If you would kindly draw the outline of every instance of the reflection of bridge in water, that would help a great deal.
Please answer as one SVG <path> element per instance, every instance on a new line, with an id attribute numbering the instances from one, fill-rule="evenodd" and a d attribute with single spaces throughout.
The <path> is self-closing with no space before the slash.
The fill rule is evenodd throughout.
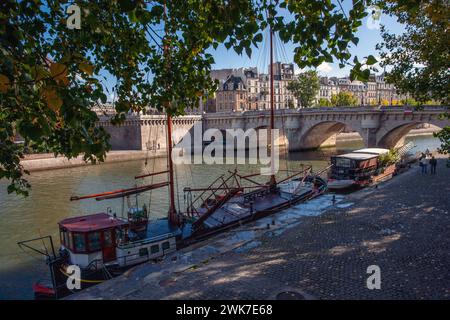
<path id="1" fill-rule="evenodd" d="M 444 112 L 449 112 L 449 108 L 445 106 L 425 106 L 418 110 L 411 107 L 365 107 L 297 109 L 286 109 L 276 110 L 275 117 L 275 127 L 280 129 L 280 134 L 287 140 L 289 151 L 316 148 L 346 128 L 358 132 L 367 147 L 383 147 L 390 148 L 402 143 L 404 138 L 410 130 L 421 124 L 431 124 L 441 128 L 450 125 L 450 119 L 441 117 Z M 128 118 L 123 125 L 116 127 L 109 124 L 106 118 L 102 118 L 99 124 L 105 127 L 112 137 L 111 142 L 114 149 L 142 150 L 153 149 L 165 149 L 166 144 L 165 133 L 166 120 L 164 115 L 133 115 Z M 180 141 L 187 132 L 193 133 L 195 127 L 203 131 L 210 129 L 224 130 L 229 129 L 260 129 L 269 127 L 270 110 L 227 113 L 213 113 L 201 115 L 190 115 L 177 117 L 173 120 L 176 133 L 173 141 Z"/>

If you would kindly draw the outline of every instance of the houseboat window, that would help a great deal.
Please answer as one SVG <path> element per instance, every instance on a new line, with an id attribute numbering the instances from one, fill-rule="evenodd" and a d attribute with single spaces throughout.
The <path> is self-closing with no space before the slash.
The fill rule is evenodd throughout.
<path id="1" fill-rule="evenodd" d="M 112 241 L 111 230 L 106 230 L 103 232 L 104 240 L 104 246 L 107 247 L 111 247 L 112 245 Z"/>
<path id="2" fill-rule="evenodd" d="M 159 252 L 159 245 L 152 245 L 150 251 L 151 249 L 151 254 L 154 254 Z"/>
<path id="3" fill-rule="evenodd" d="M 80 233 L 73 233 L 73 239 L 75 251 L 80 252 L 84 252 L 86 251 L 86 247 L 84 234 Z"/>
<path id="4" fill-rule="evenodd" d="M 60 240 L 61 244 L 66 245 L 65 242 L 65 231 L 61 230 L 60 231 Z"/>
<path id="5" fill-rule="evenodd" d="M 166 242 L 163 242 L 162 245 L 162 250 L 166 250 L 170 248 L 170 244 L 167 240 Z"/>
<path id="6" fill-rule="evenodd" d="M 336 166 L 339 167 L 350 167 L 351 162 L 350 159 L 344 158 L 336 158 Z"/>
<path id="7" fill-rule="evenodd" d="M 101 249 L 100 238 L 100 233 L 98 232 L 93 232 L 88 234 L 88 238 L 89 248 L 90 251 L 97 251 Z"/>
<path id="8" fill-rule="evenodd" d="M 64 245 L 69 248 L 70 248 L 69 243 L 69 233 L 70 232 L 64 231 Z"/>
<path id="9" fill-rule="evenodd" d="M 139 251 L 139 256 L 148 256 L 148 248 L 140 248 Z"/>
<path id="10" fill-rule="evenodd" d="M 115 233 L 116 242 L 120 244 L 126 242 L 127 240 L 127 230 L 125 229 L 116 229 L 116 235 Z"/>
<path id="11" fill-rule="evenodd" d="M 71 232 L 67 232 L 68 236 L 68 240 L 67 247 L 68 248 L 72 250 L 73 250 L 73 249 L 72 233 Z"/>

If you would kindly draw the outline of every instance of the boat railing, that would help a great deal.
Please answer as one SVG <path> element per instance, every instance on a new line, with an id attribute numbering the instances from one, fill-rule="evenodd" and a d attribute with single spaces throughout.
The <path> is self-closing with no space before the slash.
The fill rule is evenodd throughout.
<path id="1" fill-rule="evenodd" d="M 195 205 L 199 205 L 204 207 L 208 210 L 210 210 L 210 206 L 214 206 L 218 198 L 224 197 L 234 190 L 240 188 L 240 184 L 236 178 L 236 172 L 235 172 L 229 176 L 225 179 L 223 174 L 220 176 L 211 183 L 208 187 L 204 188 L 192 188 L 188 187 L 184 188 L 184 192 L 188 194 L 188 199 L 189 201 L 186 210 L 188 216 L 201 216 Z M 201 191 L 201 193 L 192 200 L 192 192 L 196 191 Z M 232 186 L 233 178 L 238 187 L 236 188 Z"/>
<path id="2" fill-rule="evenodd" d="M 316 177 L 322 177 L 327 178 L 328 173 L 330 169 L 335 165 L 332 164 L 328 166 L 318 172 L 314 173 L 313 171 L 312 174 L 312 175 Z"/>
<path id="3" fill-rule="evenodd" d="M 295 173 L 289 176 L 282 180 L 277 182 L 279 184 L 292 179 L 297 176 L 303 175 L 305 178 L 312 170 L 312 166 L 310 165 L 301 171 Z"/>
<path id="4" fill-rule="evenodd" d="M 125 249 L 133 247 L 138 245 L 142 245 L 147 244 L 152 242 L 161 241 L 172 237 L 176 237 L 178 234 L 178 232 L 169 232 L 171 233 L 167 233 L 160 235 L 156 236 L 135 241 L 132 241 L 121 244 L 116 245 L 120 249 Z"/>

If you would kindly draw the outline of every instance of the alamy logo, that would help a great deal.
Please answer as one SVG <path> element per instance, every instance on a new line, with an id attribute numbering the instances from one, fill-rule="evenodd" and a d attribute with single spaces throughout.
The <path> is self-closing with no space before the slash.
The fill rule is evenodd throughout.
<path id="1" fill-rule="evenodd" d="M 369 265 L 367 269 L 367 273 L 371 275 L 367 278 L 366 285 L 369 290 L 372 290 L 377 289 L 377 290 L 381 289 L 381 270 L 379 266 L 377 265 Z"/>
<path id="2" fill-rule="evenodd" d="M 178 142 L 172 151 L 172 160 L 176 164 L 261 164 L 260 173 L 264 175 L 276 174 L 279 169 L 279 129 L 270 130 L 264 129 L 255 130 L 251 129 L 244 131 L 241 129 L 229 129 L 225 130 L 213 129 L 208 129 L 202 134 L 202 127 L 195 125 L 193 130 L 194 132 L 194 138 L 191 137 L 191 132 L 186 133 L 181 129 L 173 131 L 173 139 Z"/>
<path id="3" fill-rule="evenodd" d="M 81 288 L 81 271 L 79 266 L 75 265 L 69 265 L 66 270 L 67 274 L 67 276 L 66 285 L 69 290 L 73 290 L 75 289 L 80 290 Z"/>
<path id="4" fill-rule="evenodd" d="M 68 29 L 81 29 L 81 12 L 80 7 L 74 4 L 73 4 L 68 7 L 66 11 L 69 16 L 66 23 Z"/>

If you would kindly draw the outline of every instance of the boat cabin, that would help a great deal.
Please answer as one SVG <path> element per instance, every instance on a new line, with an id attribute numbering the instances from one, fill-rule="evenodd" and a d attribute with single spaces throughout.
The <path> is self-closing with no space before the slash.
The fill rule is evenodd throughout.
<path id="1" fill-rule="evenodd" d="M 87 267 L 91 263 L 95 260 L 99 260 L 107 262 L 116 260 L 116 248 L 119 243 L 127 241 L 127 237 L 129 225 L 126 221 L 111 216 L 105 213 L 100 213 L 69 218 L 59 221 L 59 226 L 61 243 L 61 247 L 65 248 L 69 253 L 71 263 L 78 265 L 83 268 Z"/>
<path id="2" fill-rule="evenodd" d="M 350 153 L 340 155 L 332 156 L 331 161 L 332 166 L 331 171 L 330 178 L 340 180 L 347 179 L 356 181 L 360 180 L 364 180 L 373 175 L 378 166 L 378 157 L 382 154 L 387 153 L 389 149 L 373 148 L 367 148 L 354 151 Z"/>

